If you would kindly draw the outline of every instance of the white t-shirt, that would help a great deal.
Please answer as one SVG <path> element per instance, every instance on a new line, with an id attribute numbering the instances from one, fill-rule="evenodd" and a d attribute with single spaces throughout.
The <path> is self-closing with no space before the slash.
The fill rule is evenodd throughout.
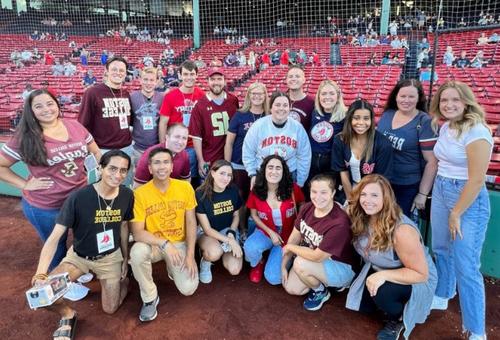
<path id="1" fill-rule="evenodd" d="M 351 157 L 349 161 L 350 170 L 352 178 L 355 183 L 359 183 L 361 179 L 360 164 L 360 160 L 355 157 L 354 154 L 351 154 Z"/>
<path id="2" fill-rule="evenodd" d="M 446 122 L 441 128 L 437 142 L 434 147 L 434 153 L 439 162 L 438 163 L 438 170 L 437 174 L 444 177 L 456 179 L 467 180 L 468 178 L 468 169 L 466 149 L 467 145 L 477 140 L 484 139 L 493 146 L 493 139 L 488 128 L 482 124 L 478 124 L 472 127 L 469 131 L 465 132 L 457 139 L 457 131 L 449 127 L 449 122 Z M 492 149 L 490 148 L 490 158 Z"/>

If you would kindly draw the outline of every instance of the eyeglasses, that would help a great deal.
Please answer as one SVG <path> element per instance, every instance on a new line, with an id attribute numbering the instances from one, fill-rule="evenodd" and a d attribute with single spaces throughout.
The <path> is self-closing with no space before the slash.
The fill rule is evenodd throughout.
<path id="1" fill-rule="evenodd" d="M 128 168 L 119 168 L 111 165 L 104 168 L 113 174 L 117 174 L 119 171 L 119 174 L 123 176 L 127 175 L 128 171 Z"/>
<path id="2" fill-rule="evenodd" d="M 251 91 L 250 96 L 255 97 L 260 97 L 265 96 L 265 93 L 258 93 L 252 92 Z"/>

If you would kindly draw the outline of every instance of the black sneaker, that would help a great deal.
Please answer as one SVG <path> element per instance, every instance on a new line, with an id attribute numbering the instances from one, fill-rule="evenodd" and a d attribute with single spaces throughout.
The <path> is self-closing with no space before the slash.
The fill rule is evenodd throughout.
<path id="1" fill-rule="evenodd" d="M 404 328 L 404 326 L 403 322 L 399 321 L 390 320 L 385 323 L 384 328 L 377 333 L 377 340 L 395 340 L 399 339 L 399 337 Z"/>

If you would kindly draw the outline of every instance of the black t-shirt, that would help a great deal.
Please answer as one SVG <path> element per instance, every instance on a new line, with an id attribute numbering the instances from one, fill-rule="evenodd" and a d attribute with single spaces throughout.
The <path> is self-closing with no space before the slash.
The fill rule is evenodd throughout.
<path id="1" fill-rule="evenodd" d="M 196 191 L 196 198 L 197 202 L 196 213 L 206 214 L 212 228 L 218 231 L 220 231 L 230 226 L 232 222 L 234 212 L 240 208 L 242 203 L 236 186 L 232 185 L 225 189 L 222 193 L 213 192 L 211 201 L 206 197 L 202 199 L 202 191 Z"/>
<path id="2" fill-rule="evenodd" d="M 101 197 L 99 197 L 93 185 L 89 185 L 72 193 L 66 200 L 57 218 L 56 223 L 73 229 L 73 244 L 75 252 L 82 256 L 95 256 L 99 255 L 97 244 L 97 234 L 104 231 L 104 227 L 103 222 L 106 223 L 106 230 L 113 230 L 114 248 L 105 252 L 110 253 L 119 248 L 121 244 L 120 231 L 122 222 L 131 220 L 133 217 L 133 207 L 134 199 L 133 192 L 124 186 L 120 186 L 119 193 L 111 205 L 111 200 L 105 200 Z M 111 207 L 108 211 L 107 205 Z M 101 208 L 99 209 L 99 199 Z"/>

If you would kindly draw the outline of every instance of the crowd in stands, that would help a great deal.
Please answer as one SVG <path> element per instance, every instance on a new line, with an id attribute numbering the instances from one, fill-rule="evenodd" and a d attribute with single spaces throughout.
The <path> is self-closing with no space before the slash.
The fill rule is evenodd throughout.
<path id="1" fill-rule="evenodd" d="M 257 284 L 264 278 L 270 285 L 281 285 L 288 294 L 305 296 L 303 307 L 310 311 L 319 310 L 331 297 L 329 288 L 349 289 L 345 308 L 365 312 L 383 311 L 388 319 L 376 338 L 397 339 L 402 332 L 407 338 L 417 323 L 423 323 L 433 308 L 444 310 L 458 290 L 464 328 L 472 339 L 486 339 L 484 283 L 478 267 L 490 211 L 484 179 L 494 144 L 482 110 L 468 85 L 460 82 L 446 82 L 439 88 L 428 110 L 422 85 L 414 79 L 400 80 L 391 90 L 382 116 L 376 121 L 373 106 L 361 98 L 345 107 L 342 88 L 334 81 L 324 78 L 313 97 L 304 93 L 305 74 L 301 67 L 290 62 L 290 50 L 284 49 L 277 62 L 288 68 L 284 81 L 288 91 L 268 93 L 265 84 L 255 82 L 248 87 L 243 104 L 226 88 L 225 68 L 212 67 L 206 72 L 208 87 L 206 92 L 197 87 L 198 60 L 183 62 L 178 69 L 168 65 L 166 74 L 177 80 L 178 86 L 162 92 L 154 57 L 145 55 L 139 70 L 140 89 L 130 93 L 123 87 L 129 68 L 127 60 L 118 56 L 104 56 L 105 79 L 98 83 L 90 70 L 86 71 L 78 121 L 60 118 L 60 103 L 51 90 L 26 88 L 24 111 L 15 135 L 0 149 L 0 179 L 23 190 L 23 212 L 45 242 L 32 283 L 37 286 L 45 283 L 50 273 L 68 272 L 72 282 L 92 271 L 101 283 L 102 310 L 110 315 L 120 307 L 129 290 L 128 261 L 139 287 L 142 302 L 138 318 L 145 323 L 156 319 L 160 296 L 151 269 L 153 263 L 163 261 L 180 294 L 195 295 L 199 283 L 211 284 L 213 267 L 219 260 L 230 275 L 239 275 L 245 261 L 251 266 L 249 279 Z M 62 298 L 51 307 L 62 319 L 53 337 L 73 337 L 78 315 Z M 428 213 L 431 192 L 432 249 L 436 259 L 431 259 L 417 226 L 420 214 Z M 26 180 L 13 173 L 10 167 L 20 159 L 26 163 L 31 174 Z M 100 180 L 88 185 L 86 169 L 100 174 Z M 74 232 L 72 246 L 66 250 L 67 230 Z M 196 246 L 202 252 L 199 266 L 195 261 Z M 236 63 L 243 59 L 241 53 L 233 55 Z M 62 67 L 57 59 L 52 70 Z M 129 232 L 135 241 L 129 245 Z"/>

